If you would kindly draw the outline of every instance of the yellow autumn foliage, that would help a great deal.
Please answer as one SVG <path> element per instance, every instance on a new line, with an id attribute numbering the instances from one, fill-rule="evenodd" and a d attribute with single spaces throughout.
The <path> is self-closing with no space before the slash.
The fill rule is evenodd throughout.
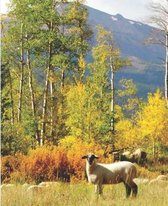
<path id="1" fill-rule="evenodd" d="M 142 138 L 147 138 L 152 139 L 157 141 L 158 140 L 163 140 L 163 136 L 162 133 L 168 131 L 168 109 L 167 109 L 165 100 L 161 95 L 161 93 L 158 89 L 157 92 L 148 96 L 148 101 L 147 103 L 139 114 L 139 119 L 138 123 L 140 128 Z M 166 139 L 168 138 L 166 137 L 165 137 Z"/>
<path id="2" fill-rule="evenodd" d="M 117 136 L 116 143 L 116 148 L 123 148 L 132 147 L 136 147 L 137 143 L 138 145 L 139 139 L 138 133 L 137 131 L 137 127 L 134 126 L 132 122 L 128 119 L 123 119 L 119 121 L 116 125 Z"/>

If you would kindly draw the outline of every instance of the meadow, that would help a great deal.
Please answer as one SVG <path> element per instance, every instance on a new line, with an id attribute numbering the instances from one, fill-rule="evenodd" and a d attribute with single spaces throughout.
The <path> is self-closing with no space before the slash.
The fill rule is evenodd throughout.
<path id="1" fill-rule="evenodd" d="M 27 186 L 20 185 L 20 184 L 9 187 L 8 188 L 2 187 L 1 196 L 2 194 L 1 205 L 4 206 L 168 206 L 168 182 L 156 182 L 152 184 L 139 184 L 139 192 L 137 198 L 133 198 L 125 199 L 125 189 L 123 184 L 113 185 L 108 185 L 104 186 L 104 192 L 102 197 L 97 197 L 94 192 L 94 186 L 84 182 L 80 184 L 59 183 L 59 182 L 50 186 L 42 188 L 41 190 L 32 192 L 33 191 L 27 191 Z"/>

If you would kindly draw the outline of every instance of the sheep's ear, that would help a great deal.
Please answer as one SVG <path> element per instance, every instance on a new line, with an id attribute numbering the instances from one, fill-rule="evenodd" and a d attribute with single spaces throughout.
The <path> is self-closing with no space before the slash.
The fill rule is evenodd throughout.
<path id="1" fill-rule="evenodd" d="M 97 160 L 99 157 L 95 155 L 94 156 Z"/>
<path id="2" fill-rule="evenodd" d="M 86 155 L 81 158 L 84 159 L 85 159 L 89 156 Z"/>

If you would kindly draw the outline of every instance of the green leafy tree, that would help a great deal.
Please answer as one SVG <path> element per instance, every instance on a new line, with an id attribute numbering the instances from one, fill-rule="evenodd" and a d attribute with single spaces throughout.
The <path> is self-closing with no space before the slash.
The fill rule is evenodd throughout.
<path id="1" fill-rule="evenodd" d="M 107 114 L 108 117 L 106 121 L 108 120 L 109 122 L 109 116 L 110 118 L 110 122 L 112 123 L 106 123 L 106 125 L 110 125 L 113 138 L 114 138 L 115 128 L 115 121 L 116 123 L 115 115 L 116 117 L 115 110 L 115 73 L 121 68 L 127 65 L 131 65 L 129 60 L 122 60 L 120 56 L 120 51 L 115 46 L 114 41 L 112 37 L 112 33 L 108 31 L 104 30 L 104 28 L 100 27 L 98 27 L 97 34 L 97 45 L 93 50 L 93 57 L 94 61 L 91 67 L 92 69 L 93 81 L 97 84 L 95 84 L 99 91 L 100 98 L 103 103 L 104 99 L 106 101 L 105 106 L 100 108 L 106 108 L 106 112 L 104 111 L 101 113 Z M 110 116 L 109 113 L 109 107 L 107 107 L 107 103 L 107 101 L 110 106 Z M 111 141 L 114 142 L 114 140 Z"/>
<path id="2" fill-rule="evenodd" d="M 76 84 L 78 83 L 78 81 L 82 82 L 84 77 L 85 77 L 85 69 L 87 68 L 81 67 L 80 62 L 85 59 L 85 56 L 90 49 L 89 46 L 89 41 L 92 35 L 92 32 L 90 27 L 88 23 L 88 13 L 87 8 L 83 5 L 84 1 L 80 1 L 76 0 L 68 4 L 67 11 L 66 21 L 68 22 L 67 25 L 67 31 L 69 35 L 69 42 L 71 53 L 72 62 L 71 70 L 71 74 Z"/>
<path id="3" fill-rule="evenodd" d="M 128 118 L 133 118 L 133 122 L 135 117 L 137 113 L 137 112 L 141 107 L 143 103 L 142 104 L 142 99 L 138 98 L 137 93 L 137 89 L 136 84 L 132 81 L 134 80 L 128 79 L 121 79 L 119 83 L 119 87 L 117 91 L 117 96 L 118 104 L 121 105 L 123 112 Z"/>
<path id="4" fill-rule="evenodd" d="M 66 113 L 66 101 L 65 96 L 68 89 L 69 85 L 75 83 L 72 81 L 81 81 L 84 76 L 83 68 L 85 68 L 81 62 L 85 60 L 85 56 L 88 50 L 88 41 L 91 35 L 89 27 L 87 23 L 87 9 L 78 1 L 74 1 L 69 3 L 65 0 L 60 1 L 50 0 L 43 2 L 39 1 L 25 0 L 21 2 L 18 0 L 12 0 L 10 6 L 9 21 L 5 22 L 3 40 L 3 64 L 7 66 L 7 81 L 11 83 L 3 89 L 4 94 L 11 86 L 10 94 L 5 101 L 6 112 L 10 115 L 11 127 L 17 127 L 19 122 L 22 129 L 22 133 L 31 136 L 41 145 L 46 141 L 53 141 L 56 145 L 59 139 L 68 133 L 65 127 Z M 8 101 L 12 102 L 11 107 L 7 106 Z M 74 32 L 75 28 L 79 32 Z M 74 17 L 73 10 L 76 14 Z"/>

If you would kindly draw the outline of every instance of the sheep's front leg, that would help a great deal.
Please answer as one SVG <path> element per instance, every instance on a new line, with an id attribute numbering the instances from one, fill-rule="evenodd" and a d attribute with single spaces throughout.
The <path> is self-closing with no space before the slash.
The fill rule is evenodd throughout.
<path id="1" fill-rule="evenodd" d="M 96 194 L 101 195 L 102 193 L 102 185 L 100 184 L 96 184 L 95 187 L 95 192 Z"/>

